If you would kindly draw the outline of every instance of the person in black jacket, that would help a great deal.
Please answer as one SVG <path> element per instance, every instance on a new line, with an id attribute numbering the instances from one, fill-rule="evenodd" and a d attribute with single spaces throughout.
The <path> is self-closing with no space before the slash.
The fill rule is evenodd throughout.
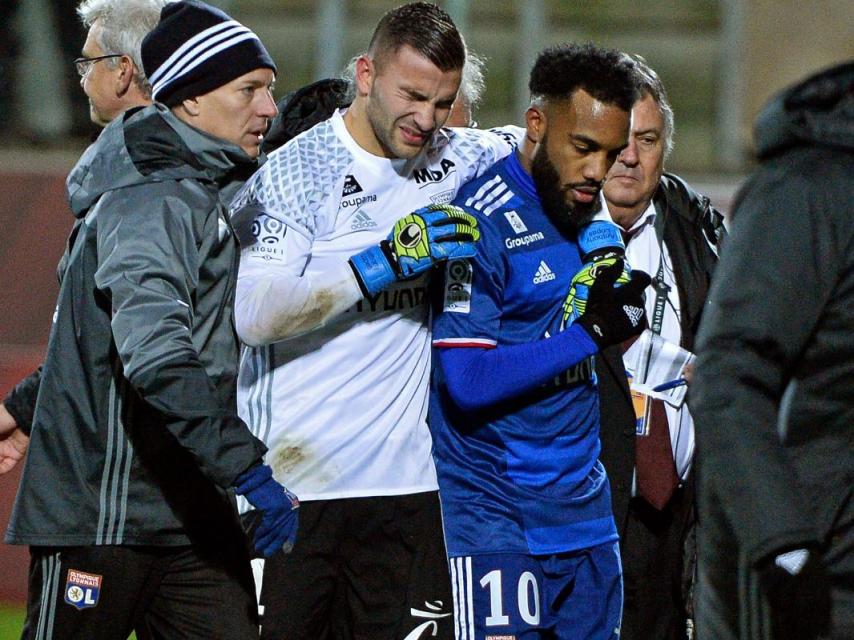
<path id="1" fill-rule="evenodd" d="M 635 470 L 636 440 L 647 436 L 636 435 L 637 421 L 650 399 L 636 395 L 639 416 L 634 410 L 620 348 L 613 348 L 596 361 L 600 386 L 602 459 L 611 481 L 613 509 L 621 539 L 625 600 L 621 637 L 630 640 L 674 640 L 686 637 L 689 616 L 685 577 L 691 578 L 690 539 L 694 520 L 691 469 L 694 449 L 692 420 L 687 406 L 661 405 L 668 423 L 661 428 L 676 462 L 668 456 L 670 487 L 659 495 L 647 496 Z M 608 174 L 603 192 L 609 213 L 624 232 L 628 262 L 635 268 L 657 276 L 647 291 L 647 316 L 656 331 L 655 304 L 660 286 L 662 307 L 657 332 L 665 339 L 690 351 L 717 257 L 717 247 L 723 235 L 722 216 L 710 206 L 709 199 L 698 194 L 677 176 L 663 173 L 663 165 L 672 147 L 673 113 L 664 88 L 656 73 L 638 58 L 637 66 L 641 97 L 634 105 L 630 142 Z"/>
<path id="2" fill-rule="evenodd" d="M 224 205 L 258 165 L 262 136 L 276 111 L 271 92 L 276 67 L 255 34 L 222 12 L 197 0 L 166 4 L 157 25 L 142 41 L 142 58 L 156 104 L 117 116 L 79 161 L 67 180 L 69 203 L 76 218 L 62 266 L 60 290 L 33 419 L 28 454 L 6 538 L 9 543 L 30 545 L 31 565 L 25 637 L 126 638 L 134 628 L 141 637 L 258 638 L 257 610 L 248 552 L 268 555 L 294 543 L 298 501 L 273 479 L 271 469 L 262 463 L 265 447 L 236 415 L 237 343 L 232 320 L 238 245 Z M 248 541 L 237 517 L 234 492 L 246 498 L 257 513 Z"/>
<path id="3" fill-rule="evenodd" d="M 854 223 L 854 60 L 813 76 L 773 97 L 756 120 L 755 137 L 759 167 L 736 198 L 731 239 L 724 251 L 697 341 L 698 355 L 693 393 L 698 445 L 703 455 L 699 478 L 697 629 L 699 638 L 755 640 L 854 638 Z"/>

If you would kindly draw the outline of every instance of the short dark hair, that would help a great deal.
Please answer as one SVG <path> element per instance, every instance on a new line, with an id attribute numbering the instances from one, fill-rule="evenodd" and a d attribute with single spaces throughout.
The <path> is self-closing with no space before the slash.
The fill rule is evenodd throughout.
<path id="1" fill-rule="evenodd" d="M 582 89 L 601 102 L 612 104 L 629 112 L 638 96 L 634 61 L 620 51 L 598 47 L 590 43 L 584 44 L 567 43 L 547 48 L 539 54 L 530 75 L 529 86 L 532 101 L 540 99 L 551 100 L 568 99 L 577 89 Z"/>
<path id="2" fill-rule="evenodd" d="M 388 53 L 394 53 L 403 46 L 408 45 L 443 71 L 449 71 L 463 68 L 466 57 L 465 46 L 457 28 L 449 15 L 437 5 L 426 2 L 413 2 L 391 10 L 384 15 L 377 26 L 371 39 L 368 52 L 375 60 Z"/>
<path id="3" fill-rule="evenodd" d="M 635 65 L 636 81 L 639 91 L 638 99 L 642 99 L 648 95 L 655 101 L 659 108 L 664 124 L 664 160 L 668 158 L 673 148 L 673 139 L 675 128 L 674 113 L 669 101 L 664 85 L 655 70 L 651 68 L 643 57 L 637 54 L 630 56 Z"/>

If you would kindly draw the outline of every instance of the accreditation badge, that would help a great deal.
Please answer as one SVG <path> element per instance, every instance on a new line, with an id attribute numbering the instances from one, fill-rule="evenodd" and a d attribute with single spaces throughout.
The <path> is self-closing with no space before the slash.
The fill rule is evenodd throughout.
<path id="1" fill-rule="evenodd" d="M 635 417 L 635 430 L 636 436 L 644 437 L 649 435 L 649 418 L 651 407 L 650 399 L 648 395 L 636 390 L 631 389 L 632 377 L 629 375 L 628 380 Z"/>

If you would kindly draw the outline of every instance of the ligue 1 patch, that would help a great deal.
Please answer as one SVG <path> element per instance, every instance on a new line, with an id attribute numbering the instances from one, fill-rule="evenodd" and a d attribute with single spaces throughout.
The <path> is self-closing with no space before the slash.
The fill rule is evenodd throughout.
<path id="1" fill-rule="evenodd" d="M 256 242 L 260 245 L 278 245 L 285 239 L 288 229 L 284 223 L 277 219 L 265 213 L 260 213 L 254 220 L 252 224 L 251 232 Z"/>
<path id="2" fill-rule="evenodd" d="M 453 260 L 448 262 L 446 266 L 444 300 L 443 308 L 445 312 L 462 313 L 466 314 L 470 313 L 471 303 L 472 276 L 473 270 L 469 260 Z"/>
<path id="3" fill-rule="evenodd" d="M 80 610 L 97 606 L 99 598 L 103 577 L 99 575 L 91 574 L 69 568 L 65 588 L 65 602 Z"/>

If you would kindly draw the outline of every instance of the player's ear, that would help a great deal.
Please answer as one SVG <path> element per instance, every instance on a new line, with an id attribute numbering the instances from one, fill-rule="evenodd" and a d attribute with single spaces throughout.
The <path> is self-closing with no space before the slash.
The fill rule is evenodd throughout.
<path id="1" fill-rule="evenodd" d="M 525 111 L 526 131 L 526 138 L 531 142 L 536 144 L 542 141 L 546 130 L 546 116 L 543 110 L 536 106 L 532 105 Z"/>
<path id="2" fill-rule="evenodd" d="M 354 77 L 356 85 L 357 94 L 362 95 L 369 95 L 376 72 L 376 62 L 365 53 L 357 58 L 355 65 L 355 72 Z"/>

